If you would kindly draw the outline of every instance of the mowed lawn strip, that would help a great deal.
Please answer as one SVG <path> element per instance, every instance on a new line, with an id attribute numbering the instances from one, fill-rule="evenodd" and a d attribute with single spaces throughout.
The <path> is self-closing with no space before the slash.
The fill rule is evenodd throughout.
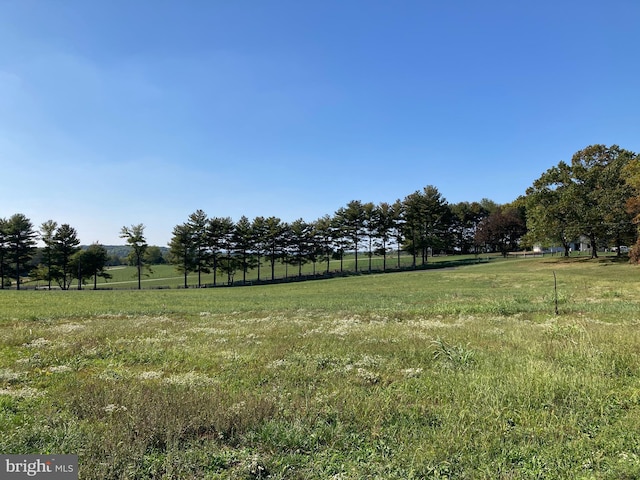
<path id="1" fill-rule="evenodd" d="M 362 276 L 282 285 L 212 289 L 120 291 L 2 291 L 0 299 L 0 452 L 79 454 L 81 478 L 619 478 L 640 477 L 640 337 L 640 270 L 613 259 L 546 258 L 514 260 L 449 269 Z M 557 295 L 560 316 L 553 314 Z"/>

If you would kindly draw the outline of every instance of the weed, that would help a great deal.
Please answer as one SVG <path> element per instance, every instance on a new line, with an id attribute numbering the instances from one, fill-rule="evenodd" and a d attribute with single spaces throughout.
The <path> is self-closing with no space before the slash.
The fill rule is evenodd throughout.
<path id="1" fill-rule="evenodd" d="M 476 361 L 475 356 L 475 352 L 469 348 L 469 343 L 465 346 L 459 345 L 451 345 L 438 336 L 436 339 L 432 341 L 433 351 L 433 358 L 441 361 L 450 368 L 459 369 L 465 369 L 474 365 Z"/>

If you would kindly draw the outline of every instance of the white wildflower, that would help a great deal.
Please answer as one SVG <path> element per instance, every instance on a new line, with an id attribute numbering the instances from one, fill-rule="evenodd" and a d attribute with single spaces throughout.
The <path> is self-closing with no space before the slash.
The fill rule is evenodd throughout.
<path id="1" fill-rule="evenodd" d="M 0 389 L 0 395 L 7 395 L 12 397 L 29 398 L 33 398 L 38 397 L 44 395 L 44 392 L 34 388 L 30 387 L 24 387 L 19 389 L 10 389 L 12 388 L 4 389 Z"/>
<path id="2" fill-rule="evenodd" d="M 52 366 L 48 368 L 48 372 L 53 373 L 62 373 L 67 372 L 72 370 L 71 366 L 65 365 L 60 365 L 56 366 Z"/>
<path id="3" fill-rule="evenodd" d="M 407 377 L 412 378 L 420 376 L 424 369 L 420 368 L 408 368 L 403 370 L 402 369 L 402 373 Z"/>
<path id="4" fill-rule="evenodd" d="M 75 331 L 85 329 L 85 326 L 81 324 L 71 323 L 64 323 L 66 324 L 61 324 L 53 327 L 52 330 L 57 333 L 67 334 Z"/>
<path id="5" fill-rule="evenodd" d="M 126 413 L 127 409 L 125 406 L 121 405 L 119 406 L 115 404 L 109 404 L 105 406 L 103 410 L 108 413 L 116 413 L 121 411 Z"/>
<path id="6" fill-rule="evenodd" d="M 289 362 L 285 359 L 278 359 L 271 362 L 267 365 L 267 368 L 272 369 L 278 369 L 282 367 L 286 367 L 287 366 Z"/>
<path id="7" fill-rule="evenodd" d="M 372 384 L 376 384 L 380 381 L 380 377 L 375 373 L 370 371 L 363 368 L 358 368 L 357 371 L 357 377 L 359 378 L 366 383 Z"/>
<path id="8" fill-rule="evenodd" d="M 245 401 L 241 401 L 239 402 L 234 404 L 230 407 L 230 411 L 235 415 L 239 415 L 245 412 L 246 410 L 246 403 Z"/>
<path id="9" fill-rule="evenodd" d="M 215 379 L 206 375 L 195 372 L 185 372 L 187 373 L 170 375 L 164 379 L 164 382 L 170 384 L 188 386 L 200 386 L 209 385 L 215 383 Z"/>
<path id="10" fill-rule="evenodd" d="M 21 378 L 24 374 L 20 372 L 16 372 L 12 370 L 8 369 L 0 369 L 0 381 L 9 382 L 9 383 L 14 382 Z"/>
<path id="11" fill-rule="evenodd" d="M 162 371 L 144 371 L 139 374 L 139 378 L 143 380 L 155 380 L 160 378 L 164 375 Z"/>
<path id="12" fill-rule="evenodd" d="M 43 338 L 38 338 L 28 343 L 23 344 L 24 347 L 31 348 L 41 348 L 46 346 L 50 344 L 52 342 L 48 340 Z"/>

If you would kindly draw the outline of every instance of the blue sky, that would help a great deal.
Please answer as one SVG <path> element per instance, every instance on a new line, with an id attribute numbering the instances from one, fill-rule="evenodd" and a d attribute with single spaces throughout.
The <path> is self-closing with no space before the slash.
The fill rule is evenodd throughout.
<path id="1" fill-rule="evenodd" d="M 45 0 L 0 0 L 0 218 L 23 212 L 38 226 L 48 218 L 75 226 L 83 243 L 120 244 L 119 228 L 144 222 L 149 243 L 165 246 L 174 227 L 199 208 L 211 216 L 277 216 L 288 222 L 301 217 L 309 221 L 333 212 L 351 200 L 390 202 L 433 184 L 450 203 L 488 198 L 502 204 L 516 199 L 545 170 L 590 144 L 602 143 L 640 152 L 640 35 L 640 3 L 635 0 L 582 1 L 352 1 Z"/>

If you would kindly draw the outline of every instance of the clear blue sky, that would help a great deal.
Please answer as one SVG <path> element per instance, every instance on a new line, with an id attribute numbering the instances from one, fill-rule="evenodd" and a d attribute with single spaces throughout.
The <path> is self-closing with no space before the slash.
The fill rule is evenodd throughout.
<path id="1" fill-rule="evenodd" d="M 83 243 L 121 244 L 120 227 L 144 222 L 149 243 L 165 246 L 174 227 L 199 208 L 211 216 L 277 216 L 288 222 L 301 217 L 310 222 L 353 201 L 392 202 L 431 184 L 451 203 L 488 198 L 502 204 L 516 199 L 544 171 L 590 144 L 602 143 L 640 152 L 640 4 L 637 0 L 505 1 L 215 0 L 0 0 L 0 218 L 23 212 L 38 226 L 48 218 L 75 226 Z"/>

